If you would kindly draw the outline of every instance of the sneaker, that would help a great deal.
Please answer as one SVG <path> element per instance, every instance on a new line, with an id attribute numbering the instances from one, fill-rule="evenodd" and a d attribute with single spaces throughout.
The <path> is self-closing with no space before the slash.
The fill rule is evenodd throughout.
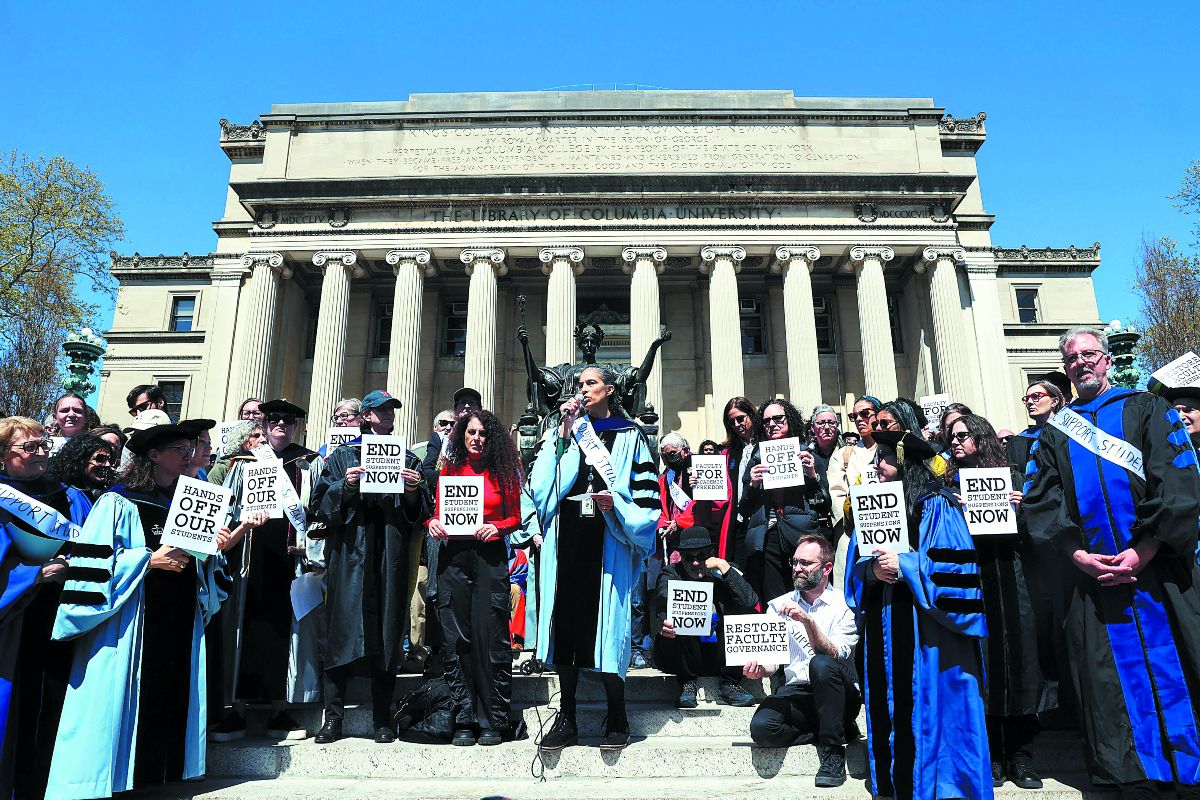
<path id="1" fill-rule="evenodd" d="M 208 735 L 209 742 L 227 742 L 243 738 L 246 734 L 246 725 L 244 717 L 235 711 L 229 711 L 218 724 L 211 729 Z"/>
<path id="2" fill-rule="evenodd" d="M 631 656 L 631 660 L 629 665 L 629 669 L 646 669 L 650 667 L 650 662 L 642 651 L 638 650 L 634 650 Z"/>
<path id="3" fill-rule="evenodd" d="M 993 781 L 993 788 L 1001 787 L 1005 781 L 1005 772 L 1003 762 L 994 758 L 991 761 L 991 770 Z"/>
<path id="4" fill-rule="evenodd" d="M 1008 778 L 1018 787 L 1024 789 L 1039 789 L 1043 787 L 1043 781 L 1034 769 L 1031 754 L 1023 750 L 1018 750 L 1010 760 Z"/>
<path id="5" fill-rule="evenodd" d="M 569 719 L 560 712 L 556 716 L 554 723 L 549 731 L 541 737 L 538 747 L 541 752 L 557 752 L 569 746 L 574 746 L 578 744 L 578 730 L 575 720 Z"/>
<path id="6" fill-rule="evenodd" d="M 821 788 L 828 788 L 840 786 L 846 781 L 845 752 L 843 745 L 820 748 L 820 766 L 815 778 L 815 786 Z"/>
<path id="7" fill-rule="evenodd" d="M 316 735 L 314 740 L 316 744 L 330 744 L 342 739 L 342 719 L 328 719 L 322 726 Z"/>
<path id="8" fill-rule="evenodd" d="M 676 707 L 682 709 L 687 709 L 696 708 L 698 705 L 697 697 L 698 687 L 696 680 L 689 680 L 681 685 L 681 690 L 676 702 Z"/>
<path id="9" fill-rule="evenodd" d="M 600 746 L 600 750 L 611 751 L 621 750 L 628 746 L 630 740 L 628 720 L 624 717 L 616 721 L 610 726 L 608 717 L 606 715 L 603 725 L 603 737 Z"/>
<path id="10" fill-rule="evenodd" d="M 280 711 L 273 716 L 267 723 L 267 735 L 272 738 L 283 740 L 295 740 L 307 738 L 307 731 L 290 717 L 286 712 Z"/>
<path id="11" fill-rule="evenodd" d="M 754 704 L 754 697 L 736 682 L 723 680 L 719 687 L 719 702 L 728 705 L 738 707 L 746 707 Z"/>

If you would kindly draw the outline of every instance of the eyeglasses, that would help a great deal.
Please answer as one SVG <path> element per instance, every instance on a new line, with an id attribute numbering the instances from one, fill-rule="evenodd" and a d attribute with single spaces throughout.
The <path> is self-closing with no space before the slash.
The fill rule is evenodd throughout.
<path id="1" fill-rule="evenodd" d="M 261 421 L 265 415 L 260 411 L 244 411 L 241 416 L 241 421 Z"/>
<path id="2" fill-rule="evenodd" d="M 780 426 L 786 423 L 786 415 L 782 414 L 768 417 L 763 417 L 762 420 L 764 426 Z"/>
<path id="3" fill-rule="evenodd" d="M 687 552 L 681 552 L 681 559 L 686 562 L 693 563 L 703 563 L 713 556 L 713 550 L 710 549 Z"/>
<path id="4" fill-rule="evenodd" d="M 838 426 L 838 422 L 835 420 L 823 420 L 819 421 L 814 421 L 813 424 L 814 426 L 823 427 L 832 427 L 836 428 Z"/>
<path id="5" fill-rule="evenodd" d="M 196 451 L 196 447 L 184 445 L 186 446 L 180 446 L 161 448 L 161 451 L 174 451 L 181 457 L 186 458 L 190 458 L 194 456 Z"/>
<path id="6" fill-rule="evenodd" d="M 16 450 L 18 449 L 30 455 L 35 454 L 40 451 L 48 453 L 52 451 L 53 445 L 49 440 L 44 439 L 36 441 L 28 441 L 21 444 L 11 446 L 11 449 Z"/>
<path id="7" fill-rule="evenodd" d="M 335 422 L 342 422 L 351 420 L 358 416 L 358 415 L 352 412 L 339 412 L 332 415 L 331 420 Z"/>
<path id="8" fill-rule="evenodd" d="M 444 428 L 451 427 L 455 424 L 453 419 L 440 419 L 435 422 L 435 427 L 440 428 Z"/>
<path id="9" fill-rule="evenodd" d="M 974 435 L 968 432 L 960 432 L 949 436 L 950 440 L 960 444 L 965 442 L 970 439 L 974 438 Z"/>
<path id="10" fill-rule="evenodd" d="M 874 417 L 876 412 L 868 409 L 857 412 L 852 412 L 848 415 L 852 420 L 856 419 L 865 421 Z"/>
<path id="11" fill-rule="evenodd" d="M 1051 396 L 1047 393 L 1043 392 L 1031 392 L 1021 398 L 1023 403 L 1027 404 L 1040 402 L 1042 400 Z"/>
<path id="12" fill-rule="evenodd" d="M 873 424 L 873 429 L 878 430 L 898 431 L 902 428 L 897 420 L 887 420 L 877 417 Z"/>
<path id="13" fill-rule="evenodd" d="M 272 424 L 281 422 L 285 425 L 294 425 L 297 423 L 297 419 L 294 415 L 280 414 L 271 414 L 267 416 L 267 422 Z"/>
<path id="14" fill-rule="evenodd" d="M 823 562 L 815 562 L 802 559 L 791 559 L 790 564 L 793 568 L 798 567 L 805 568 L 809 568 L 821 565 Z"/>
<path id="15" fill-rule="evenodd" d="M 1108 354 L 1104 351 L 1092 350 L 1088 350 L 1065 356 L 1063 360 L 1064 365 L 1069 367 L 1081 362 L 1091 365 L 1097 364 L 1100 359 Z"/>

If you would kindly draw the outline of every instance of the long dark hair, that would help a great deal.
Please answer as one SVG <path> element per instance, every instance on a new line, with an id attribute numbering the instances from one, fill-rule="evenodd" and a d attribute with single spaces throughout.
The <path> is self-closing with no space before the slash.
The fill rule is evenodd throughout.
<path id="1" fill-rule="evenodd" d="M 938 493 L 946 484 L 931 469 L 927 460 L 911 459 L 901 462 L 894 447 L 877 440 L 876 463 L 885 457 L 891 457 L 897 461 L 900 479 L 903 486 L 906 505 L 910 518 L 914 516 L 918 501 L 929 494 Z"/>
<path id="2" fill-rule="evenodd" d="M 971 414 L 963 414 L 954 424 L 963 423 L 975 442 L 977 457 L 977 467 L 985 468 L 1008 467 L 1009 463 L 1003 446 L 990 422 L 982 416 Z M 951 448 L 951 459 L 956 472 L 962 465 L 953 460 L 953 448 Z"/>
<path id="3" fill-rule="evenodd" d="M 894 416 L 901 426 L 901 430 L 911 432 L 922 437 L 922 426 L 910 407 L 898 399 L 885 403 L 878 411 L 885 411 Z"/>
<path id="4" fill-rule="evenodd" d="M 743 396 L 737 396 L 730 399 L 725 405 L 722 415 L 722 423 L 726 432 L 726 437 L 722 445 L 727 450 L 740 445 L 741 440 L 729 419 L 729 412 L 735 408 L 750 416 L 752 424 L 751 426 L 752 438 L 758 426 L 759 413 L 753 403 L 747 398 Z"/>
<path id="5" fill-rule="evenodd" d="M 912 429 L 915 434 L 923 435 L 923 429 L 928 425 L 928 420 L 921 406 L 911 399 L 904 397 L 898 397 L 892 401 L 892 405 L 901 406 L 907 409 L 919 427 Z"/>
<path id="6" fill-rule="evenodd" d="M 154 479 L 154 465 L 148 456 L 136 454 L 132 452 L 128 462 L 118 475 L 116 483 L 136 492 L 149 494 L 158 491 L 159 487 Z M 152 448 L 156 450 L 163 449 L 168 445 L 191 441 L 185 435 L 164 443 L 160 447 Z"/>
<path id="7" fill-rule="evenodd" d="M 491 411 L 479 410 L 465 414 L 458 419 L 451 431 L 446 457 L 446 462 L 459 468 L 466 464 L 468 458 L 464 440 L 466 427 L 471 419 L 478 419 L 483 426 L 485 439 L 482 461 L 486 470 L 504 493 L 514 493 L 520 490 L 523 477 L 518 451 L 506 428 Z"/>
<path id="8" fill-rule="evenodd" d="M 90 489 L 89 481 L 85 474 L 88 464 L 96 452 L 103 450 L 108 452 L 111 456 L 115 456 L 114 449 L 110 443 L 91 433 L 85 433 L 68 440 L 57 453 L 49 459 L 46 471 L 46 477 L 58 483 L 81 489 Z"/>
<path id="9" fill-rule="evenodd" d="M 966 404 L 955 402 L 947 405 L 942 414 L 938 427 L 940 436 L 948 446 L 948 431 L 945 424 L 946 417 L 953 413 L 965 416 L 974 414 Z"/>
<path id="10" fill-rule="evenodd" d="M 804 420 L 800 411 L 785 399 L 779 398 L 764 401 L 757 410 L 754 422 L 754 441 L 759 442 L 767 440 L 767 435 L 762 421 L 766 408 L 772 405 L 780 405 L 784 410 L 788 426 L 788 436 L 804 438 Z"/>

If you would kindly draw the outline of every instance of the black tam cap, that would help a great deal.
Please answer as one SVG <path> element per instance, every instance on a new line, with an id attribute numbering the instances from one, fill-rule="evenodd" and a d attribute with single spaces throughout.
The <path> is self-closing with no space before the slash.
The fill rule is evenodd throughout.
<path id="1" fill-rule="evenodd" d="M 930 443 L 920 436 L 909 431 L 902 431 L 881 430 L 873 432 L 874 441 L 882 445 L 887 449 L 895 451 L 900 462 L 904 463 L 929 460 L 936 455 L 936 451 Z"/>
<path id="2" fill-rule="evenodd" d="M 681 529 L 679 533 L 679 540 L 677 546 L 677 550 L 699 550 L 712 547 L 712 539 L 711 534 L 708 529 L 702 526 L 695 526 Z"/>
<path id="3" fill-rule="evenodd" d="M 186 428 L 181 425 L 172 424 L 168 425 L 160 425 L 134 432 L 130 437 L 127 446 L 130 451 L 140 456 L 144 456 L 152 449 L 159 448 L 173 441 L 194 439 L 197 435 L 194 428 Z"/>
<path id="4" fill-rule="evenodd" d="M 285 398 L 281 398 L 268 401 L 260 404 L 259 409 L 264 415 L 271 413 L 275 413 L 290 414 L 297 417 L 305 417 L 307 412 L 302 408 L 289 401 Z"/>
<path id="5" fill-rule="evenodd" d="M 202 432 L 213 429 L 216 425 L 216 420 L 199 418 L 197 419 L 181 420 L 178 424 L 179 427 L 191 431 L 191 438 L 195 438 Z"/>
<path id="6" fill-rule="evenodd" d="M 1072 397 L 1072 385 L 1069 379 L 1063 372 L 1057 371 L 1052 371 L 1042 375 L 1034 376 L 1033 382 L 1047 382 L 1059 389 L 1063 394 L 1064 397 L 1069 403 Z"/>

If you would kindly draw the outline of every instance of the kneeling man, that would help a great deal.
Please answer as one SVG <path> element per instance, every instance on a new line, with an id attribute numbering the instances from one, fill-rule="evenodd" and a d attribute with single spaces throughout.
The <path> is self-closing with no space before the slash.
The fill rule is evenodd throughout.
<path id="1" fill-rule="evenodd" d="M 834 550 L 827 540 L 817 534 L 801 536 L 791 562 L 795 591 L 769 601 L 770 610 L 789 620 L 790 663 L 782 667 L 784 684 L 762 702 L 751 720 L 751 737 L 757 746 L 782 747 L 817 742 L 821 764 L 814 784 L 819 787 L 840 786 L 846 779 L 844 750 L 848 730 L 857 739 L 856 718 L 862 703 L 851 658 L 858 636 L 852 611 L 848 607 L 841 592 L 829 587 L 829 578 L 834 566 Z M 767 668 L 752 662 L 743 668 L 746 678 L 759 680 L 769 673 Z"/>
<path id="2" fill-rule="evenodd" d="M 677 548 L 682 561 L 664 567 L 657 582 L 659 633 L 654 646 L 654 663 L 661 671 L 675 674 L 680 686 L 680 694 L 675 706 L 694 709 L 697 705 L 697 677 L 720 677 L 719 701 L 734 706 L 750 706 L 755 699 L 740 686 L 741 670 L 737 667 L 726 667 L 722 629 L 724 615 L 752 614 L 759 599 L 741 572 L 716 556 L 710 532 L 703 526 L 680 528 Z M 668 615 L 668 585 L 671 580 L 713 583 L 713 612 L 712 635 L 706 637 L 678 636 Z"/>

